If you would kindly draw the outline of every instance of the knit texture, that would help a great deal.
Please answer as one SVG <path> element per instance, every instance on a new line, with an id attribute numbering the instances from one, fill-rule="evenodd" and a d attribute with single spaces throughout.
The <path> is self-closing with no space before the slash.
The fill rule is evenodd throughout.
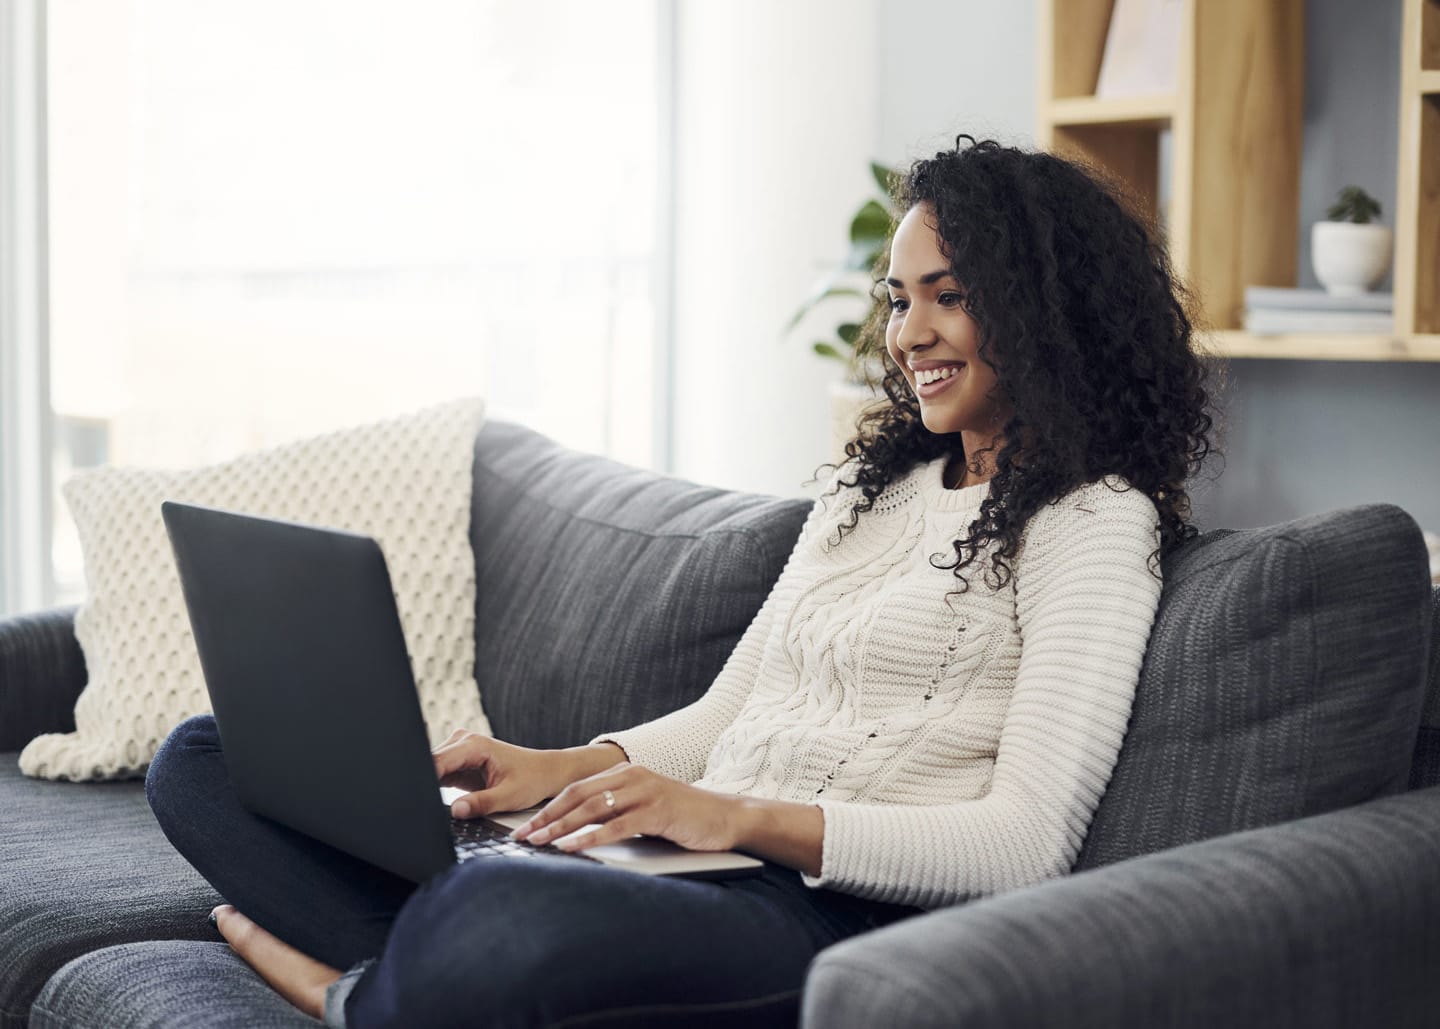
<path id="1" fill-rule="evenodd" d="M 621 745 L 631 761 L 706 789 L 818 805 L 826 816 L 821 874 L 805 882 L 887 902 L 936 907 L 1066 874 L 1070 870 L 1119 754 L 1162 584 L 1151 560 L 1158 547 L 1158 516 L 1149 498 L 1113 477 L 1083 486 L 1031 517 L 1009 583 L 996 590 L 985 583 L 983 562 L 968 568 L 969 592 L 955 595 L 953 540 L 965 535 L 990 487 L 944 488 L 944 457 L 917 466 L 889 486 L 843 538 L 836 530 L 862 495 L 857 487 L 841 487 L 842 465 L 813 507 L 778 581 L 710 689 L 695 703 L 642 726 L 596 738 Z"/>
<path id="2" fill-rule="evenodd" d="M 27 775 L 78 781 L 142 776 L 159 743 L 182 720 L 210 708 L 173 557 L 160 513 L 161 501 L 172 499 L 357 532 L 377 538 L 386 557 L 429 735 L 436 744 L 460 726 L 488 732 L 474 676 L 475 569 L 469 538 L 472 449 L 485 407 L 475 398 L 250 454 L 223 464 L 186 471 L 104 468 L 78 475 L 63 487 L 81 537 L 89 593 L 74 622 L 90 678 L 75 707 L 76 732 L 40 735 L 23 749 L 19 766 Z"/>

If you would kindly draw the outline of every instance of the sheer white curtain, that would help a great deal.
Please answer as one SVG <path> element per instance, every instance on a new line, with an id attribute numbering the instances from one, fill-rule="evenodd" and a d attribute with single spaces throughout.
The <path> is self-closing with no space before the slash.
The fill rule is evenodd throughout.
<path id="1" fill-rule="evenodd" d="M 55 481 L 93 462 L 187 465 L 464 392 L 486 394 L 495 415 L 518 418 L 573 445 L 720 485 L 793 495 L 827 453 L 827 383 L 840 373 L 809 350 L 831 311 L 783 340 L 786 319 L 845 248 L 849 216 L 872 189 L 866 165 L 876 155 L 879 0 L 620 0 L 523 5 L 489 0 L 425 0 L 401 6 L 379 1 L 49 0 L 50 196 Z M 79 556 L 57 503 L 53 555 L 62 600 L 79 591 Z M 31 525 L 51 531 L 31 482 Z M 15 524 L 7 507 L 0 533 L 13 550 Z M 39 606 L 36 591 L 8 609 Z M 672 62 L 679 89 L 666 92 Z"/>
<path id="2" fill-rule="evenodd" d="M 649 466 L 659 451 L 656 412 L 656 247 L 664 76 L 662 0 L 558 0 L 541 6 L 490 0 L 245 0 L 49 0 L 51 360 L 57 482 L 88 463 L 188 466 L 471 393 L 486 396 L 491 415 L 525 422 L 567 444 Z M 82 586 L 79 549 L 57 502 L 53 556 L 61 600 L 78 595 Z"/>

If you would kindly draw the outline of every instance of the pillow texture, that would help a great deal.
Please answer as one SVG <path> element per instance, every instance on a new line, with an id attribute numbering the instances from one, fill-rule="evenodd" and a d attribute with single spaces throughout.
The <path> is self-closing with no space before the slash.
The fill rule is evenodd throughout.
<path id="1" fill-rule="evenodd" d="M 75 632 L 85 656 L 90 678 L 75 707 L 76 732 L 38 736 L 20 754 L 20 768 L 29 776 L 80 781 L 141 777 L 160 742 L 183 719 L 210 708 L 172 553 L 160 514 L 161 501 L 172 499 L 362 533 L 377 538 L 385 555 L 430 737 L 437 743 L 458 726 L 489 732 L 474 675 L 475 566 L 469 540 L 472 449 L 485 412 L 482 400 L 468 398 L 417 413 L 249 454 L 222 464 L 186 471 L 103 468 L 76 475 L 62 490 L 79 528 L 89 594 L 76 616 Z"/>
<path id="2" fill-rule="evenodd" d="M 1341 809 L 1406 789 L 1425 690 L 1431 612 L 1427 562 L 1419 527 L 1401 508 L 1377 503 L 1257 529 L 1209 532 L 1166 558 L 1163 590 L 1122 751 L 1078 857 L 1077 871 L 1203 839 Z"/>

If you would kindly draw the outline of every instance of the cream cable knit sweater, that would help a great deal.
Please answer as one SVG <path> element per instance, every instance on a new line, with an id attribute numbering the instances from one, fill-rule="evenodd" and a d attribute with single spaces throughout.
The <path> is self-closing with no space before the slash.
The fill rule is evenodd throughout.
<path id="1" fill-rule="evenodd" d="M 989 487 L 944 488 L 944 457 L 917 466 L 887 488 L 842 540 L 835 529 L 862 494 L 848 487 L 816 501 L 779 579 L 709 691 L 683 709 L 629 730 L 597 737 L 620 745 L 632 762 L 706 789 L 819 805 L 825 822 L 821 875 L 804 881 L 878 900 L 932 908 L 1066 874 L 1074 861 L 1118 756 L 1161 588 L 1148 563 L 1158 544 L 1158 515 L 1150 500 L 1115 477 L 1081 487 L 1031 518 L 1009 586 L 992 591 L 972 565 L 970 592 L 944 600 L 957 581 L 927 558 L 953 565 L 952 540 L 965 533 Z"/>

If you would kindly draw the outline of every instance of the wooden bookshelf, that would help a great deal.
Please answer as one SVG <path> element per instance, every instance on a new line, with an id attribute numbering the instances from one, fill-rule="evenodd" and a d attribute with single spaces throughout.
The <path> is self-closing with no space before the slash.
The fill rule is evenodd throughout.
<path id="1" fill-rule="evenodd" d="M 1050 104 L 1049 114 L 1052 125 L 1062 127 L 1093 124 L 1109 124 L 1148 127 L 1167 126 L 1173 120 L 1176 100 L 1172 94 L 1152 97 L 1105 99 L 1090 97 L 1076 97 L 1057 99 Z"/>
<path id="2" fill-rule="evenodd" d="M 1117 99 L 1094 97 L 1113 0 L 1041 0 L 1037 132 L 1039 145 L 1089 162 L 1123 183 L 1167 235 L 1172 261 L 1200 298 L 1204 321 L 1215 329 L 1206 344 L 1213 353 L 1232 358 L 1362 361 L 1440 361 L 1440 0 L 1404 0 L 1394 282 L 1396 322 L 1394 335 L 1302 334 L 1257 337 L 1241 330 L 1246 285 L 1293 287 L 1297 281 L 1298 213 L 1304 78 L 1304 0 L 1184 0 L 1174 95 Z M 1172 134 L 1169 182 L 1159 182 L 1160 135 Z"/>
<path id="3" fill-rule="evenodd" d="M 1440 333 L 1440 188 L 1440 65 L 1440 3 L 1435 0 L 1405 0 L 1402 33 L 1399 138 L 1394 286 L 1397 334 L 1407 335 Z"/>
<path id="4" fill-rule="evenodd" d="M 1329 334 L 1289 334 L 1258 336 L 1242 331 L 1221 331 L 1201 340 L 1203 345 L 1211 354 L 1225 358 L 1348 361 L 1400 361 L 1419 362 L 1440 361 L 1440 334 L 1381 335 Z"/>

